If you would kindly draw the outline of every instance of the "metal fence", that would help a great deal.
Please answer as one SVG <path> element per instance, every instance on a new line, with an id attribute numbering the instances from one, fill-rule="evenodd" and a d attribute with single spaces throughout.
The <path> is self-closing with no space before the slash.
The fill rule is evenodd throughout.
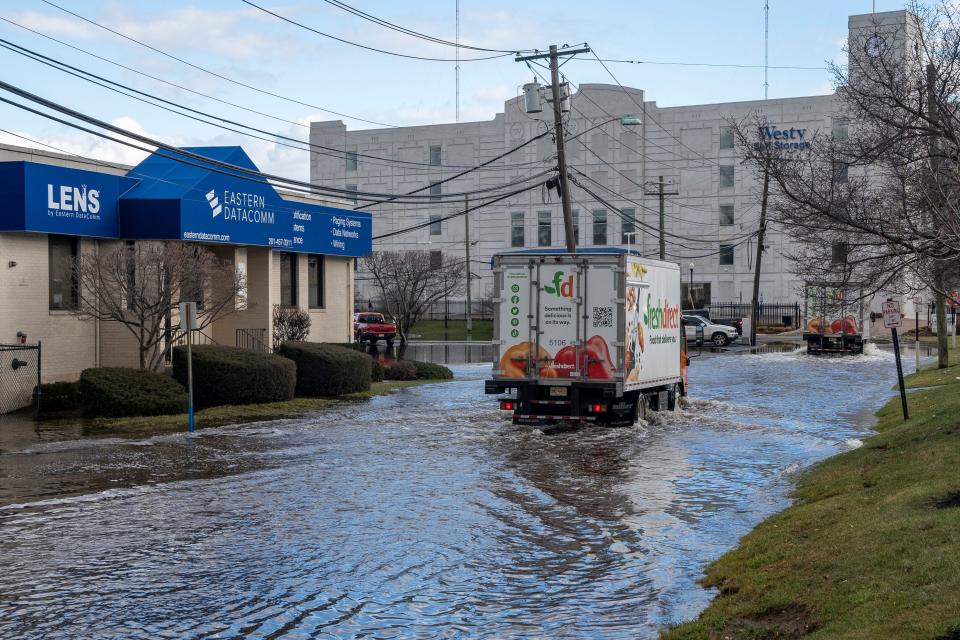
<path id="1" fill-rule="evenodd" d="M 433 320 L 441 320 L 448 316 L 449 319 L 466 320 L 466 301 L 459 300 L 457 301 L 440 301 L 432 304 L 424 315 L 424 319 Z M 471 306 L 473 320 L 491 320 L 493 315 L 493 305 L 491 300 L 473 300 Z"/>
<path id="2" fill-rule="evenodd" d="M 39 395 L 41 375 L 41 343 L 35 345 L 17 344 L 13 345 L 5 344 L 0 345 L 0 413 L 5 413 L 32 406 L 39 411 Z"/>
<path id="3" fill-rule="evenodd" d="M 799 303 L 760 303 L 758 310 L 758 324 L 764 326 L 799 327 L 801 320 L 801 309 Z M 712 320 L 729 320 L 751 317 L 751 303 L 729 303 L 712 303 L 707 306 Z"/>
<path id="4" fill-rule="evenodd" d="M 239 348 L 263 353 L 267 353 L 271 351 L 270 338 L 268 337 L 266 328 L 236 328 L 235 346 Z"/>

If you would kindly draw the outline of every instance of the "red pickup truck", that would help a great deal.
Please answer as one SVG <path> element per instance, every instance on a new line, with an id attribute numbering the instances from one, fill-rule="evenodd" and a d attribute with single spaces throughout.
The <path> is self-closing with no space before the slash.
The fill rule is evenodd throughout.
<path id="1" fill-rule="evenodd" d="M 354 314 L 354 333 L 356 342 L 369 342 L 374 345 L 380 340 L 385 340 L 388 347 L 392 346 L 396 335 L 396 326 L 386 321 L 382 313 L 364 312 Z"/>

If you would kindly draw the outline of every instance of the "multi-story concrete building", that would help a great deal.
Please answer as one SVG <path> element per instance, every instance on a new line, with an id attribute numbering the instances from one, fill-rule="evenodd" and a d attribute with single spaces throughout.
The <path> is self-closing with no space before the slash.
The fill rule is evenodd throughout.
<path id="1" fill-rule="evenodd" d="M 662 108 L 641 90 L 606 84 L 581 84 L 574 94 L 566 128 L 568 169 L 593 195 L 580 188 L 571 189 L 579 246 L 631 245 L 649 256 L 658 256 L 659 182 L 664 180 L 665 202 L 666 259 L 681 263 L 684 275 L 684 301 L 692 299 L 685 290 L 692 277 L 694 304 L 747 301 L 751 299 L 756 245 L 752 235 L 758 228 L 760 183 L 736 156 L 729 121 L 759 112 L 774 126 L 770 140 L 800 145 L 818 130 L 846 136 L 847 123 L 835 117 L 838 107 L 835 95 L 827 95 Z M 341 121 L 313 122 L 310 142 L 346 153 L 312 154 L 311 179 L 315 184 L 368 192 L 410 193 L 495 158 L 552 126 L 552 109 L 546 105 L 542 113 L 528 114 L 522 96 L 506 101 L 503 111 L 489 121 L 383 129 L 348 131 Z M 487 297 L 492 283 L 489 256 L 509 248 L 564 247 L 564 227 L 557 193 L 537 188 L 460 217 L 375 242 L 375 250 L 422 249 L 465 257 L 465 224 L 470 225 L 472 271 L 481 277 L 473 282 L 474 299 Z M 556 166 L 556 149 L 550 134 L 483 168 L 430 189 L 428 193 L 443 194 L 499 189 L 470 196 L 501 195 L 515 182 Z M 763 302 L 793 302 L 801 299 L 803 284 L 790 272 L 787 237 L 774 226 L 767 231 L 760 287 Z M 373 205 L 374 237 L 464 210 L 463 198 L 428 203 Z M 849 31 L 854 34 L 877 23 L 906 24 L 906 12 L 850 16 Z M 358 278 L 358 304 L 376 295 Z M 640 125 L 624 126 L 621 117 L 638 116 Z"/>

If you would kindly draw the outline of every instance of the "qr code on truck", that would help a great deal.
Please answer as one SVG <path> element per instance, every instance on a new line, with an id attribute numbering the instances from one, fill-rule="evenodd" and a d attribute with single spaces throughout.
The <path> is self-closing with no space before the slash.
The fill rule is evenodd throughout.
<path id="1" fill-rule="evenodd" d="M 613 327 L 613 307 L 595 307 L 592 308 L 593 316 L 592 326 L 595 328 L 606 327 Z"/>

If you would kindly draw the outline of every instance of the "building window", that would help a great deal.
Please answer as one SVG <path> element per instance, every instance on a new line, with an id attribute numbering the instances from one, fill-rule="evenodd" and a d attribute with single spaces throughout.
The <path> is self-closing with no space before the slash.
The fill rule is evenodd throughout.
<path id="1" fill-rule="evenodd" d="M 724 226 L 730 226 L 734 224 L 734 205 L 720 205 L 719 212 L 719 225 Z"/>
<path id="2" fill-rule="evenodd" d="M 358 185 L 354 184 L 346 184 L 345 188 L 348 192 L 345 197 L 350 200 L 356 205 L 358 201 L 357 194 L 358 189 Z"/>
<path id="3" fill-rule="evenodd" d="M 633 208 L 621 209 L 624 217 L 622 223 L 622 233 L 621 244 L 627 245 L 636 243 L 636 239 L 635 235 L 636 227 L 635 221 L 636 217 L 636 210 Z"/>
<path id="4" fill-rule="evenodd" d="M 551 217 L 552 215 L 550 211 L 538 211 L 538 246 L 551 246 L 552 242 L 552 224 Z"/>
<path id="5" fill-rule="evenodd" d="M 593 210 L 593 244 L 597 246 L 607 245 L 607 214 L 605 210 Z"/>
<path id="6" fill-rule="evenodd" d="M 440 200 L 440 196 L 442 192 L 442 185 L 438 183 L 431 184 L 429 189 L 429 193 L 431 197 L 431 201 L 435 202 Z"/>
<path id="7" fill-rule="evenodd" d="M 78 296 L 78 286 L 74 264 L 78 254 L 78 238 L 74 236 L 48 235 L 49 305 L 50 310 L 59 310 L 76 309 L 79 303 Z"/>
<path id="8" fill-rule="evenodd" d="M 429 256 L 429 264 L 431 269 L 439 269 L 442 267 L 443 259 L 441 251 L 430 251 Z"/>
<path id="9" fill-rule="evenodd" d="M 734 245 L 721 244 L 719 250 L 719 264 L 722 266 L 732 266 L 734 263 Z"/>
<path id="10" fill-rule="evenodd" d="M 833 179 L 835 183 L 847 183 L 848 181 L 849 164 L 842 162 L 835 162 L 833 165 Z"/>
<path id="11" fill-rule="evenodd" d="M 525 245 L 524 230 L 525 221 L 523 212 L 511 212 L 511 247 L 522 247 Z"/>
<path id="12" fill-rule="evenodd" d="M 323 255 L 308 255 L 308 302 L 309 308 L 316 309 L 321 309 L 325 307 L 325 260 Z"/>
<path id="13" fill-rule="evenodd" d="M 721 150 L 734 148 L 734 133 L 732 127 L 720 127 L 720 148 Z"/>
<path id="14" fill-rule="evenodd" d="M 579 227 L 580 229 L 579 220 L 579 209 L 572 209 L 572 220 L 574 232 L 574 241 L 575 245 L 580 245 Z"/>
<path id="15" fill-rule="evenodd" d="M 357 152 L 353 151 L 345 152 L 346 164 L 346 171 L 356 171 L 358 168 L 358 156 Z"/>
<path id="16" fill-rule="evenodd" d="M 845 119 L 837 119 L 832 122 L 832 136 L 833 140 L 842 141 L 848 139 L 848 133 L 849 121 Z"/>
<path id="17" fill-rule="evenodd" d="M 831 247 L 832 251 L 832 264 L 844 264 L 847 260 L 849 249 L 848 244 L 844 242 L 834 242 Z"/>
<path id="18" fill-rule="evenodd" d="M 284 307 L 297 307 L 297 254 L 293 253 L 279 252 L 280 266 L 280 305 Z"/>
<path id="19" fill-rule="evenodd" d="M 438 214 L 431 214 L 429 217 L 430 224 L 429 227 L 431 236 L 435 236 L 442 235 L 442 225 L 441 216 Z"/>
<path id="20" fill-rule="evenodd" d="M 720 188 L 730 188 L 734 187 L 734 165 L 723 165 L 719 167 L 720 172 L 719 179 L 719 184 Z"/>
<path id="21" fill-rule="evenodd" d="M 441 145 L 432 145 L 429 149 L 429 164 L 432 166 L 441 166 Z"/>

